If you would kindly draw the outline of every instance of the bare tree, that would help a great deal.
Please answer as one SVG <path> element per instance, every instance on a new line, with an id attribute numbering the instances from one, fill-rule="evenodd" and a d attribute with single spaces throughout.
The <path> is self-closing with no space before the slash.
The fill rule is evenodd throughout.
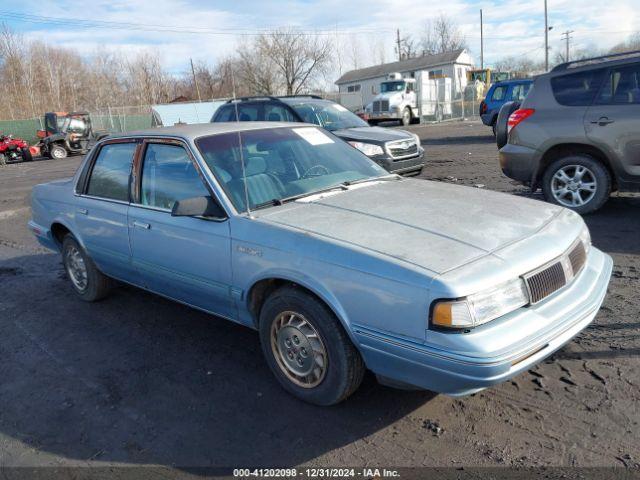
<path id="1" fill-rule="evenodd" d="M 421 43 L 416 40 L 410 35 L 405 36 L 400 38 L 399 44 L 397 43 L 395 48 L 396 54 L 399 54 L 399 58 L 404 59 L 413 58 L 418 55 L 419 45 Z M 400 49 L 398 52 L 398 48 Z"/>
<path id="2" fill-rule="evenodd" d="M 529 76 L 533 74 L 543 72 L 544 70 L 544 62 L 534 60 L 528 57 L 516 56 L 506 56 L 494 62 L 493 67 L 495 70 L 508 72 L 512 72 L 521 76 Z"/>
<path id="3" fill-rule="evenodd" d="M 255 46 L 259 56 L 273 63 L 282 86 L 287 95 L 299 94 L 306 89 L 310 88 L 311 84 L 322 72 L 330 64 L 331 54 L 333 50 L 331 42 L 318 36 L 306 35 L 298 30 L 289 28 L 261 35 L 256 39 Z"/>
<path id="4" fill-rule="evenodd" d="M 611 48 L 610 53 L 618 53 L 635 50 L 640 50 L 640 32 L 636 32 L 630 36 L 627 40 L 618 44 Z"/>
<path id="5" fill-rule="evenodd" d="M 442 53 L 468 47 L 465 39 L 454 20 L 444 14 L 440 14 L 439 16 L 426 22 L 421 39 L 420 45 L 423 54 L 429 55 Z"/>

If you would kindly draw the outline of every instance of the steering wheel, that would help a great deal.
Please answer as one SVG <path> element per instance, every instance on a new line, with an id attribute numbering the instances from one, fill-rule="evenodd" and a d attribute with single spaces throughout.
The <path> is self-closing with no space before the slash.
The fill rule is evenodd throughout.
<path id="1" fill-rule="evenodd" d="M 326 166 L 317 164 L 313 166 L 305 171 L 301 177 L 303 179 L 317 176 L 326 175 L 330 174 L 330 172 Z M 316 171 L 319 173 L 314 173 L 314 171 Z"/>

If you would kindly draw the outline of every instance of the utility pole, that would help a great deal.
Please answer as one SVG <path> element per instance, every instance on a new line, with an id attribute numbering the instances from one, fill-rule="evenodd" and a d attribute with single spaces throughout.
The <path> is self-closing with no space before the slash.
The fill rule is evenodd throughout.
<path id="1" fill-rule="evenodd" d="M 575 31 L 566 30 L 568 31 L 563 32 L 562 35 L 563 36 L 565 41 L 566 41 L 566 49 L 565 62 L 569 62 L 570 60 L 569 55 L 570 57 L 570 51 L 569 47 L 571 38 L 573 38 L 569 35 Z"/>
<path id="2" fill-rule="evenodd" d="M 548 71 L 549 63 L 549 57 L 548 36 L 549 29 L 548 26 L 548 17 L 547 4 L 547 0 L 544 0 L 544 6 L 545 28 L 545 71 Z"/>
<path id="3" fill-rule="evenodd" d="M 397 29 L 397 39 L 396 39 L 398 55 L 398 60 L 400 61 L 402 60 L 401 41 L 400 35 L 400 31 L 401 30 Z"/>
<path id="4" fill-rule="evenodd" d="M 199 87 L 197 79 L 195 72 L 194 66 L 192 58 L 190 58 L 190 61 L 193 78 L 197 93 L 199 103 L 200 102 L 202 101 L 201 98 Z"/>
<path id="5" fill-rule="evenodd" d="M 480 35 L 481 41 L 480 50 L 480 54 L 481 70 L 484 70 L 483 46 L 483 12 L 481 8 L 480 10 Z"/>

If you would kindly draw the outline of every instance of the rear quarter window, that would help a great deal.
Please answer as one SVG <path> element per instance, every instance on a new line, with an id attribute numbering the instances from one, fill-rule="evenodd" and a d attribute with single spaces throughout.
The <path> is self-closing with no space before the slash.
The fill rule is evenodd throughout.
<path id="1" fill-rule="evenodd" d="M 603 81 L 605 70 L 599 69 L 558 76 L 551 79 L 551 87 L 555 98 L 558 103 L 567 106 L 587 106 L 591 105 Z"/>
<path id="2" fill-rule="evenodd" d="M 507 87 L 505 86 L 497 86 L 494 90 L 492 94 L 491 99 L 493 101 L 500 101 L 504 100 L 507 92 Z"/>

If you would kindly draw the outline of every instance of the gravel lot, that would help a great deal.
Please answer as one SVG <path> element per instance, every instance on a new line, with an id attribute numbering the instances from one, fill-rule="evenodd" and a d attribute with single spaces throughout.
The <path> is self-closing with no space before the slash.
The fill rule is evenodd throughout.
<path id="1" fill-rule="evenodd" d="M 58 256 L 39 248 L 26 229 L 29 191 L 34 184 L 71 175 L 82 159 L 78 157 L 57 161 L 50 160 L 0 167 L 0 459 L 0 466 L 151 465 L 168 476 L 167 469 L 206 466 L 482 466 L 640 466 L 640 195 L 615 195 L 601 211 L 586 218 L 595 245 L 612 255 L 616 263 L 608 297 L 594 323 L 584 333 L 543 364 L 505 384 L 463 399 L 453 399 L 424 392 L 403 392 L 379 386 L 370 375 L 353 398 L 333 408 L 316 408 L 293 399 L 276 384 L 262 359 L 257 335 L 253 331 L 190 309 L 130 287 L 120 287 L 105 301 L 90 305 L 77 300 L 66 280 Z M 490 130 L 475 122 L 410 127 L 421 136 L 430 161 L 423 178 L 493 189 L 516 195 L 529 195 L 526 188 L 514 185 L 501 174 Z"/>

